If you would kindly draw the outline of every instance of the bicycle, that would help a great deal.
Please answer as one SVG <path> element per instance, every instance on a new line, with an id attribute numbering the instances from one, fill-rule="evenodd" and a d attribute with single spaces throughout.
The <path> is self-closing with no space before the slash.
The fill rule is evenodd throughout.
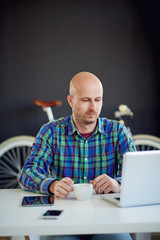
<path id="1" fill-rule="evenodd" d="M 12 137 L 4 141 L 0 144 L 0 188 L 19 188 L 19 186 L 18 181 L 21 170 L 27 157 L 30 153 L 35 139 L 36 138 L 32 136 L 22 135 L 23 136 L 18 136 Z M 53 108 L 57 107 L 62 105 L 62 102 L 58 100 L 54 101 L 41 101 L 36 99 L 32 101 L 36 106 L 41 107 L 44 112 L 46 112 L 49 121 L 53 121 L 55 120 L 52 109 Z"/>
<path id="2" fill-rule="evenodd" d="M 30 154 L 33 143 L 36 137 L 23 135 L 24 136 L 18 136 L 10 138 L 6 140 L 0 144 L 0 188 L 19 188 L 18 180 L 23 165 L 28 155 Z M 149 150 L 160 149 L 160 138 L 149 135 L 141 134 L 132 136 L 138 150 Z M 55 119 L 53 113 L 52 108 L 63 105 L 61 101 L 49 101 L 51 102 L 43 101 L 36 100 L 32 101 L 35 105 L 41 107 L 43 111 L 47 112 L 48 120 L 53 122 Z M 120 121 L 124 121 L 123 117 L 128 116 L 133 118 L 133 112 L 125 105 L 120 105 L 119 110 L 115 112 L 115 118 Z M 129 132 L 131 130 L 128 128 Z"/>
<path id="3" fill-rule="evenodd" d="M 146 134 L 140 134 L 132 135 L 131 129 L 128 125 L 127 128 L 130 134 L 131 135 L 136 146 L 137 151 L 142 151 L 155 150 L 159 150 L 160 148 L 160 138 L 157 137 L 152 135 Z M 114 114 L 115 118 L 119 121 L 126 125 L 125 122 L 124 118 L 127 117 L 128 117 L 132 120 L 134 115 L 130 108 L 126 105 L 121 104 L 118 108 L 118 111 L 115 111 Z"/>

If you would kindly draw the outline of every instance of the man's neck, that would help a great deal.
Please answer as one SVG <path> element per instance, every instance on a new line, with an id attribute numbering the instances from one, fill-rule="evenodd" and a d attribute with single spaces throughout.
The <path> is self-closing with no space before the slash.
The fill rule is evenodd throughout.
<path id="1" fill-rule="evenodd" d="M 96 127 L 97 123 L 98 122 L 96 122 L 89 124 L 77 123 L 79 122 L 74 121 L 74 123 L 76 127 L 80 133 L 89 133 L 94 131 Z"/>

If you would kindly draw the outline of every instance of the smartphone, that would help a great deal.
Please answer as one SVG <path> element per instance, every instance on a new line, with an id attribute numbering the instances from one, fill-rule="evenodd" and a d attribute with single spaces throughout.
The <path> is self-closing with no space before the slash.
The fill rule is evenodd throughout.
<path id="1" fill-rule="evenodd" d="M 62 216 L 63 210 L 47 210 L 41 217 L 41 218 L 46 219 L 58 219 Z"/>
<path id="2" fill-rule="evenodd" d="M 52 195 L 46 195 L 44 196 L 27 196 L 23 197 L 22 204 L 22 206 L 49 206 L 54 204 L 54 196 Z"/>

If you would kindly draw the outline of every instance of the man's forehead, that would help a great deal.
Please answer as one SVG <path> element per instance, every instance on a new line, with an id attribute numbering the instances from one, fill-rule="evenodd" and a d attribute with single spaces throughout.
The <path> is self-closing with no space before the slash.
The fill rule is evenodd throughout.
<path id="1" fill-rule="evenodd" d="M 102 95 L 100 96 L 101 95 L 97 96 L 79 96 L 80 99 L 102 99 Z"/>

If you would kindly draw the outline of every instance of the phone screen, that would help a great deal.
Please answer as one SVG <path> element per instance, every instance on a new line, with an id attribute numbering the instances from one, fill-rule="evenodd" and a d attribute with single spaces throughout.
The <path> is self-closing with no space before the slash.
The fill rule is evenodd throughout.
<path id="1" fill-rule="evenodd" d="M 45 205 L 43 206 L 49 205 L 53 205 L 54 203 L 54 196 L 52 195 L 48 195 L 46 196 L 27 196 L 23 197 L 22 204 L 22 206 L 40 206 Z"/>
<path id="2" fill-rule="evenodd" d="M 49 219 L 57 219 L 62 215 L 63 211 L 64 210 L 49 210 L 45 212 L 42 216 L 42 218 Z"/>

